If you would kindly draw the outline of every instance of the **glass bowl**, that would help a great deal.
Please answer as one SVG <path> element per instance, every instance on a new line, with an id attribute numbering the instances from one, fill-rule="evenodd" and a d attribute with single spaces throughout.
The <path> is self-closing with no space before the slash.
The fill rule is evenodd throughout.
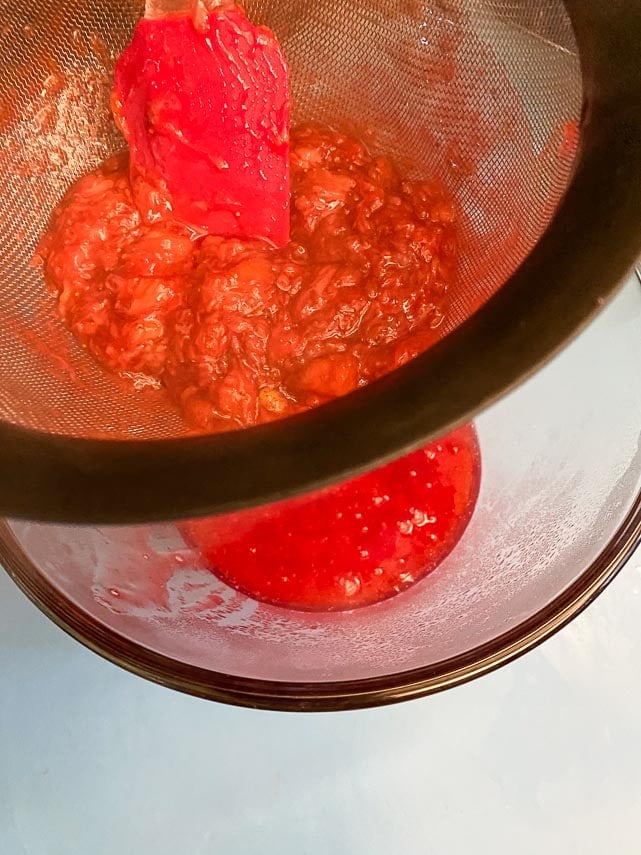
<path id="1" fill-rule="evenodd" d="M 547 367 L 476 420 L 482 458 L 481 492 L 472 520 L 459 544 L 432 574 L 401 594 L 376 605 L 341 613 L 301 612 L 256 602 L 219 582 L 185 542 L 174 523 L 118 527 L 63 526 L 6 519 L 0 526 L 0 560 L 23 591 L 56 623 L 92 650 L 137 674 L 193 695 L 246 706 L 294 710 L 325 710 L 364 707 L 419 696 L 452 686 L 487 672 L 534 646 L 570 620 L 606 586 L 639 542 L 641 531 L 641 381 L 641 289 L 633 278 L 593 325 Z"/>

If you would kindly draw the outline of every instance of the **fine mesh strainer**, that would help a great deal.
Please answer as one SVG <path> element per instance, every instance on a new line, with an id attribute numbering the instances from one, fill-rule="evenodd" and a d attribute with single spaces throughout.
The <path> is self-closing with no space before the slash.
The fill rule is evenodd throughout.
<path id="1" fill-rule="evenodd" d="M 125 522 L 210 513 L 271 500 L 341 478 L 404 452 L 473 414 L 532 372 L 590 318 L 633 262 L 641 243 L 641 20 L 636 1 L 562 0 L 364 0 L 340 5 L 332 0 L 252 0 L 245 5 L 251 18 L 272 26 L 284 48 L 292 70 L 294 119 L 317 119 L 357 134 L 373 149 L 391 153 L 408 174 L 440 177 L 454 193 L 460 208 L 460 269 L 447 320 L 449 334 L 429 352 L 367 388 L 305 414 L 278 423 L 210 437 L 193 437 L 161 392 L 137 391 L 94 365 L 56 318 L 55 306 L 30 259 L 54 205 L 74 180 L 124 145 L 110 118 L 108 105 L 113 64 L 144 9 L 132 0 L 76 0 L 10 4 L 3 0 L 0 39 L 0 241 L 0 513 L 53 520 Z"/>

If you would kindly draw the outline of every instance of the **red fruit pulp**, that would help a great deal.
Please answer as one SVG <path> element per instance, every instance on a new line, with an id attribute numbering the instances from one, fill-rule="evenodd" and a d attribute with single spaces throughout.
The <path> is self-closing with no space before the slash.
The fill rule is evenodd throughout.
<path id="1" fill-rule="evenodd" d="M 336 611 L 365 606 L 383 600 L 414 584 L 435 568 L 457 544 L 471 517 L 480 484 L 480 456 L 475 429 L 470 424 L 399 460 L 343 484 L 280 503 L 213 518 L 190 521 L 182 526 L 185 534 L 218 578 L 255 599 L 295 609 Z"/>
<path id="2" fill-rule="evenodd" d="M 279 44 L 269 28 L 253 25 L 238 6 L 226 4 L 197 20 L 186 14 L 153 20 L 143 19 L 137 24 L 131 42 L 116 63 L 112 104 L 119 125 L 129 145 L 133 194 L 140 210 L 149 211 L 151 198 L 156 201 L 150 213 L 157 218 L 170 216 L 204 233 L 264 240 L 281 247 L 289 239 L 289 131 L 290 97 L 287 65 Z"/>
<path id="3" fill-rule="evenodd" d="M 37 250 L 50 291 L 58 295 L 59 314 L 83 345 L 109 370 L 165 387 L 191 424 L 210 432 L 252 425 L 291 415 L 358 388 L 403 364 L 439 339 L 449 293 L 455 282 L 457 248 L 455 206 L 447 191 L 430 181 L 404 181 L 388 157 L 371 155 L 359 141 L 321 125 L 302 125 L 292 129 L 290 155 L 292 182 L 291 242 L 279 250 L 263 242 L 213 236 L 195 239 L 184 226 L 168 218 L 154 223 L 154 195 L 134 203 L 127 158 L 123 155 L 113 158 L 72 186 L 57 208 Z"/>

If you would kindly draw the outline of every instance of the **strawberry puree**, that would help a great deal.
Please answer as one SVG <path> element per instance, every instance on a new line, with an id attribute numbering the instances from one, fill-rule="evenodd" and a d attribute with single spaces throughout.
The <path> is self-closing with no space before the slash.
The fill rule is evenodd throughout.
<path id="1" fill-rule="evenodd" d="M 442 188 L 428 181 L 404 181 L 388 157 L 372 156 L 360 142 L 322 125 L 304 125 L 292 130 L 290 157 L 292 185 L 291 241 L 280 250 L 265 241 L 215 236 L 200 237 L 180 222 L 151 215 L 156 196 L 134 198 L 127 154 L 120 155 L 76 183 L 58 206 L 38 250 L 50 291 L 58 296 L 60 315 L 81 343 L 108 369 L 128 377 L 164 385 L 191 424 L 209 432 L 242 427 L 293 414 L 349 392 L 390 371 L 430 346 L 436 340 L 456 266 L 455 204 Z"/>
<path id="2" fill-rule="evenodd" d="M 372 604 L 408 588 L 433 570 L 455 546 L 467 526 L 477 497 L 480 474 L 480 458 L 475 430 L 469 425 L 411 455 L 341 485 L 281 503 L 219 517 L 192 521 L 183 525 L 184 536 L 199 549 L 214 573 L 233 587 L 259 600 L 302 610 L 344 610 Z"/>

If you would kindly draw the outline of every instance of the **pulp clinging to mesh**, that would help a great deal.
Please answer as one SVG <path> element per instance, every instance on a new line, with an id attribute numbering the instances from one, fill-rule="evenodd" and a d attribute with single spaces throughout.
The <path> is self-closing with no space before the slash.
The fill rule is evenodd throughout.
<path id="1" fill-rule="evenodd" d="M 405 181 L 388 157 L 371 154 L 358 140 L 319 124 L 303 124 L 290 131 L 286 172 L 291 174 L 291 198 L 287 195 L 289 241 L 277 247 L 282 238 L 282 141 L 287 138 L 280 79 L 269 84 L 281 99 L 277 116 L 259 93 L 245 111 L 227 84 L 224 96 L 225 121 L 212 128 L 185 101 L 185 86 L 172 93 L 166 69 L 154 89 L 162 98 L 147 104 L 149 139 L 142 136 L 139 112 L 124 96 L 141 104 L 140 75 L 132 82 L 131 54 L 125 53 L 115 69 L 120 86 L 113 100 L 119 120 L 129 138 L 131 155 L 120 154 L 74 184 L 57 208 L 38 249 L 49 289 L 57 296 L 60 314 L 77 339 L 106 367 L 142 385 L 163 385 L 191 425 L 209 432 L 264 422 L 304 410 L 351 391 L 388 372 L 430 346 L 437 339 L 456 265 L 455 205 L 444 189 L 431 181 Z M 225 178 L 215 207 L 204 211 L 192 188 L 215 149 L 229 167 L 214 173 Z M 185 18 L 166 22 L 164 44 L 175 54 L 184 38 L 191 47 L 210 37 Z M 215 13 L 217 39 L 237 39 L 238 10 L 222 9 Z M 237 178 L 236 208 L 244 215 L 227 217 L 224 203 L 234 186 L 228 178 Z M 176 209 L 188 216 L 195 200 L 204 218 L 195 224 L 176 219 Z M 275 54 L 275 38 L 261 27 L 262 50 Z M 223 125 L 236 128 L 223 158 Z M 220 21 L 233 12 L 235 17 L 226 37 Z M 171 188 L 159 178 L 157 162 L 169 173 Z M 212 144 L 202 142 L 202 130 L 208 128 L 216 137 Z M 138 52 L 150 47 L 135 34 L 132 44 Z M 190 183 L 179 187 L 181 158 Z M 244 164 L 255 155 L 248 182 Z M 184 69 L 183 77 L 191 80 L 198 68 Z M 209 221 L 220 233 L 202 234 Z M 264 169 L 276 166 L 275 183 Z M 202 196 L 212 199 L 217 193 L 210 186 Z M 162 23 L 143 21 L 138 27 Z"/>

